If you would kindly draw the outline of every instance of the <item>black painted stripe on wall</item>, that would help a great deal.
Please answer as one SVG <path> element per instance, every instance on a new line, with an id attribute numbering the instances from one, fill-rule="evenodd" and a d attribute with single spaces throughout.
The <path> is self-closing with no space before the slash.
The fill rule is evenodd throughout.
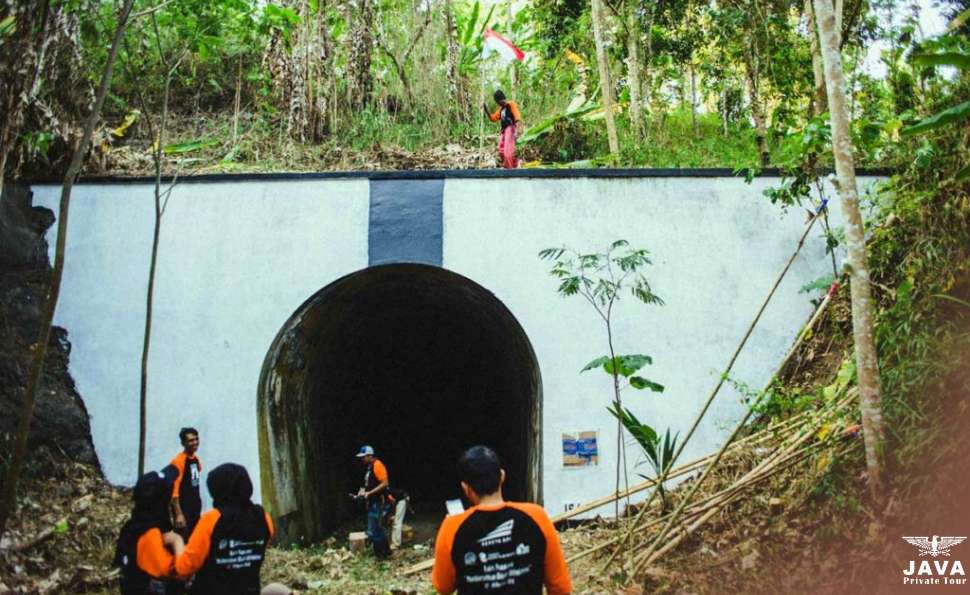
<path id="1" fill-rule="evenodd" d="M 442 232 L 443 228 L 442 213 L 444 178 L 434 179 L 406 179 L 388 180 L 372 179 L 369 184 L 370 188 L 368 243 L 369 266 L 405 262 L 441 266 L 443 261 Z"/>

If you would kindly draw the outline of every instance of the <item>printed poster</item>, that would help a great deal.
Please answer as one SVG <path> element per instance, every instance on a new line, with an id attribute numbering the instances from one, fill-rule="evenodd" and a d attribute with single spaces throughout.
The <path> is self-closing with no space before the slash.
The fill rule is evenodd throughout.
<path id="1" fill-rule="evenodd" d="M 597 431 L 583 431 L 581 432 L 569 433 L 563 432 L 562 437 L 563 463 L 564 468 L 577 468 L 590 466 L 594 466 L 598 464 L 598 456 Z"/>

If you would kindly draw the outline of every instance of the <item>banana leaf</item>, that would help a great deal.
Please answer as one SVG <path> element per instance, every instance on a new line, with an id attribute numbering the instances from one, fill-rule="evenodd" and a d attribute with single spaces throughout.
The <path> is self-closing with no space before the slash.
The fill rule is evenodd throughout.
<path id="1" fill-rule="evenodd" d="M 905 136 L 909 136 L 918 134 L 956 123 L 970 117 L 970 100 L 962 103 L 931 116 L 912 126 L 905 128 L 901 131 L 901 135 Z"/>

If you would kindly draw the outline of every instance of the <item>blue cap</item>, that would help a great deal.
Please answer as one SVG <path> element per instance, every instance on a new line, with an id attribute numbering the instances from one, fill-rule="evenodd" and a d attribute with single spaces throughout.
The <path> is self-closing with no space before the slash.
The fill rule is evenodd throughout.
<path id="1" fill-rule="evenodd" d="M 363 445 L 359 450 L 356 456 L 361 457 L 369 455 L 374 455 L 374 449 L 369 445 Z"/>

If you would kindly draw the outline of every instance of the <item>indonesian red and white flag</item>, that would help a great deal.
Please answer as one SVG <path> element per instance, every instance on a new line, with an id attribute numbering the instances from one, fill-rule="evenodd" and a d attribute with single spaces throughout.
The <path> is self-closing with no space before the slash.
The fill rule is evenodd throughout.
<path id="1" fill-rule="evenodd" d="M 525 56 L 524 52 L 507 39 L 489 28 L 484 31 L 484 47 L 490 50 L 495 51 L 499 54 L 504 62 L 509 62 L 513 60 L 524 61 Z"/>

